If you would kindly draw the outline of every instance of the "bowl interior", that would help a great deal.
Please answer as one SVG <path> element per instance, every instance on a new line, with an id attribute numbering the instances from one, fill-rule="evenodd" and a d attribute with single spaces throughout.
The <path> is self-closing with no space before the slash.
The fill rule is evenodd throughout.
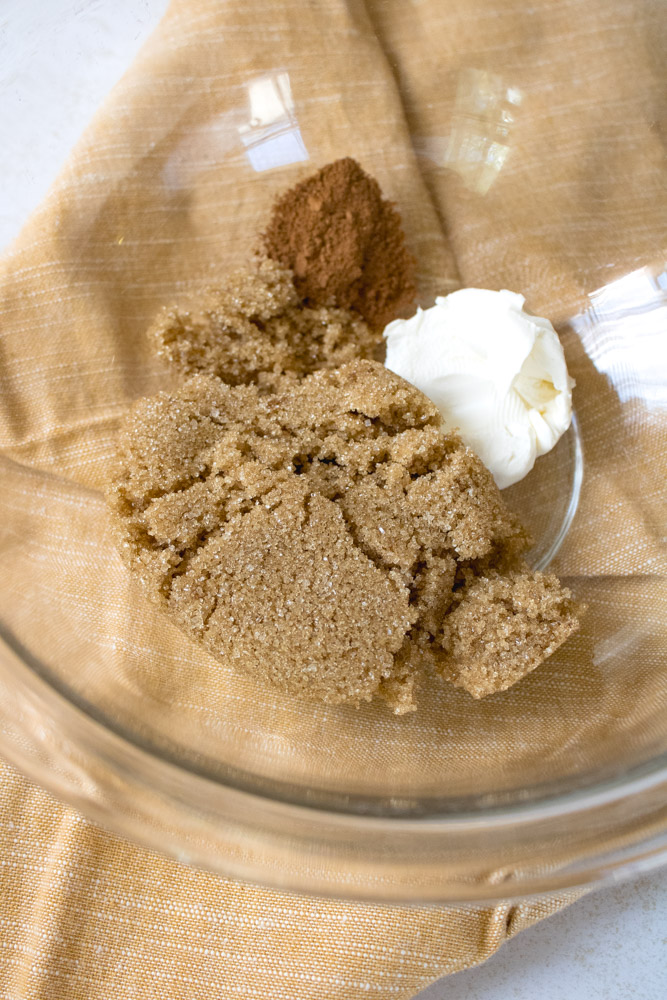
<path id="1" fill-rule="evenodd" d="M 25 229 L 3 278 L 9 288 L 26 262 L 52 260 L 71 297 L 54 308 L 46 277 L 40 306 L 22 289 L 25 323 L 8 325 L 4 424 L 0 462 L 0 627 L 2 638 L 61 693 L 123 736 L 200 773 L 290 800 L 359 811 L 436 813 L 537 797 L 614 778 L 658 760 L 667 751 L 667 694 L 664 517 L 666 271 L 659 253 L 663 210 L 656 196 L 666 169 L 651 140 L 649 105 L 660 70 L 655 61 L 639 67 L 632 107 L 618 105 L 626 84 L 609 76 L 602 50 L 573 77 L 557 39 L 557 16 L 546 14 L 540 43 L 517 54 L 500 34 L 486 54 L 463 66 L 454 57 L 456 38 L 444 40 L 445 21 L 432 25 L 434 43 L 419 52 L 377 24 L 379 50 L 353 38 L 351 57 L 370 61 L 377 71 L 363 101 L 347 62 L 332 60 L 327 79 L 309 86 L 318 52 L 314 24 L 305 24 L 303 45 L 287 55 L 257 41 L 253 68 L 234 62 L 232 82 L 218 93 L 206 89 L 204 69 L 188 95 L 160 91 L 168 58 L 186 59 L 186 45 L 168 57 L 154 39 L 75 154 L 95 157 L 99 176 L 82 195 L 80 167 L 50 197 L 58 202 L 58 234 L 50 208 Z M 534 533 L 533 565 L 556 570 L 587 608 L 581 631 L 540 668 L 511 690 L 480 701 L 445 684 L 430 691 L 415 715 L 397 718 L 375 704 L 356 709 L 302 703 L 246 678 L 198 648 L 148 602 L 119 559 L 101 490 L 111 467 L 117 417 L 134 397 L 170 385 L 167 373 L 151 358 L 142 336 L 157 307 L 212 282 L 249 252 L 275 193 L 339 155 L 354 155 L 375 176 L 403 214 L 408 242 L 419 263 L 421 304 L 461 284 L 521 291 L 533 311 L 551 316 L 561 334 L 575 389 L 576 421 L 559 445 L 505 496 Z M 120 100 L 144 123 L 117 161 L 104 159 L 102 137 L 124 140 L 122 121 L 108 124 Z M 635 153 L 644 183 L 620 198 L 632 157 L 624 137 L 629 123 L 636 129 Z M 398 93 L 387 49 L 395 52 L 403 91 Z M 431 16 L 434 5 L 414 5 L 417 18 Z M 128 98 L 140 73 L 142 102 Z M 337 96 L 322 121 L 322 97 Z M 555 146 L 563 151 L 557 166 L 548 152 Z M 597 105 L 589 90 L 598 79 Z M 649 13 L 640 26 L 650 36 Z"/>

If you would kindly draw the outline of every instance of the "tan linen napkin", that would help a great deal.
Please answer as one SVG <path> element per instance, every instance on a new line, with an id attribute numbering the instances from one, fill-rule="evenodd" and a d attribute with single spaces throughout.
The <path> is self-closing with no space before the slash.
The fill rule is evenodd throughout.
<path id="1" fill-rule="evenodd" d="M 352 785 L 368 759 L 367 734 L 373 726 L 383 767 L 436 782 L 445 768 L 465 786 L 468 760 L 494 767 L 510 756 L 517 774 L 557 773 L 572 745 L 585 747 L 584 767 L 601 763 L 625 744 L 640 758 L 658 729 L 664 686 L 663 560 L 654 540 L 665 489 L 660 463 L 664 425 L 648 417 L 640 396 L 622 413 L 617 393 L 564 322 L 586 309 L 588 293 L 663 256 L 667 206 L 660 192 L 664 66 L 656 56 L 653 6 L 621 3 L 524 4 L 485 0 L 456 5 L 434 0 L 389 3 L 333 0 L 288 4 L 179 0 L 86 133 L 54 188 L 5 259 L 0 274 L 0 444 L 4 458 L 1 532 L 12 627 L 45 659 L 57 648 L 83 693 L 93 697 L 141 688 L 136 725 L 145 705 L 176 713 L 183 732 L 205 723 L 218 740 L 227 727 L 248 759 L 265 755 L 267 730 L 282 749 L 275 759 L 299 775 L 324 766 L 335 741 L 337 773 Z M 356 712 L 311 709 L 267 694 L 202 654 L 139 598 L 115 555 L 99 491 L 108 474 L 118 417 L 133 397 L 163 387 L 166 376 L 149 354 L 143 333 L 160 305 L 211 283 L 248 253 L 276 190 L 345 152 L 354 154 L 398 204 L 411 248 L 419 260 L 422 300 L 463 283 L 522 290 L 530 306 L 562 323 L 587 455 L 585 497 L 557 564 L 590 606 L 582 636 L 514 690 L 473 708 L 465 692 L 447 691 L 400 727 L 371 706 Z M 467 909 L 366 906 L 282 894 L 196 872 L 138 849 L 98 829 L 4 767 L 1 802 L 0 987 L 8 997 L 100 998 L 213 996 L 309 998 L 408 997 L 436 977 L 484 961 L 510 934 L 559 908 L 571 895 L 522 905 Z M 265 126 L 249 119 L 248 82 L 288 70 L 301 139 L 311 160 L 264 173 L 250 169 L 244 144 Z M 483 196 L 480 178 L 443 146 L 472 86 L 503 89 L 502 109 L 510 118 L 495 136 L 511 153 Z M 618 660 L 613 642 L 605 652 L 598 640 L 621 633 L 627 654 Z M 34 629 L 35 608 L 48 599 L 52 613 Z M 625 474 L 629 448 L 636 457 L 632 479 Z"/>
<path id="2" fill-rule="evenodd" d="M 576 892 L 518 905 L 501 904 L 492 908 L 414 908 L 357 904 L 272 891 L 199 872 L 139 848 L 100 830 L 4 766 L 1 771 L 2 801 L 0 808 L 1 890 L 0 996 L 25 1000 L 109 1000 L 216 997 L 270 1000 L 357 1000 L 360 996 L 408 998 L 442 975 L 463 969 L 489 958 L 506 939 L 579 896 Z"/>

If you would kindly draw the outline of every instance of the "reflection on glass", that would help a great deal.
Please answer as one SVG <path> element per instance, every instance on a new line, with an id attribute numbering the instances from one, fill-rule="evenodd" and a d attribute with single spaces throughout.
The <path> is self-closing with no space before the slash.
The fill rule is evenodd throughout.
<path id="1" fill-rule="evenodd" d="M 188 128 L 182 139 L 173 150 L 165 163 L 162 174 L 163 181 L 168 189 L 177 190 L 189 187 L 198 175 L 218 167 L 222 162 L 235 154 L 240 157 L 238 134 L 238 126 L 246 114 L 238 108 L 233 108 L 207 121 L 200 126 Z"/>
<path id="2" fill-rule="evenodd" d="M 250 106 L 250 121 L 238 127 L 238 131 L 251 164 L 256 171 L 262 171 L 309 159 L 297 121 L 288 73 L 280 72 L 255 78 L 247 83 Z"/>
<path id="3" fill-rule="evenodd" d="M 288 73 L 281 72 L 252 78 L 246 84 L 248 101 L 242 99 L 235 105 L 198 126 L 189 128 L 183 138 L 171 153 L 163 168 L 163 181 L 168 188 L 174 190 L 188 187 L 199 174 L 217 167 L 224 161 L 241 159 L 243 150 L 255 171 L 262 171 L 309 159 L 297 122 Z"/>
<path id="4" fill-rule="evenodd" d="M 571 321 L 588 355 L 598 370 L 607 376 L 622 402 L 632 399 L 639 399 L 652 408 L 667 407 L 667 269 L 643 267 L 616 280 L 592 293 L 590 307 Z"/>
<path id="5" fill-rule="evenodd" d="M 616 631 L 607 636 L 600 638 L 596 643 L 592 658 L 593 664 L 597 667 L 605 666 L 608 670 L 613 668 L 614 661 L 618 661 L 621 657 L 628 658 L 642 645 L 642 634 L 635 624 L 630 625 L 626 624 Z"/>
<path id="6" fill-rule="evenodd" d="M 488 192 L 504 165 L 510 152 L 510 132 L 523 96 L 519 88 L 507 86 L 500 76 L 481 70 L 468 68 L 461 71 L 458 83 L 451 133 L 444 152 L 443 164 L 459 174 L 468 189 L 482 195 Z"/>

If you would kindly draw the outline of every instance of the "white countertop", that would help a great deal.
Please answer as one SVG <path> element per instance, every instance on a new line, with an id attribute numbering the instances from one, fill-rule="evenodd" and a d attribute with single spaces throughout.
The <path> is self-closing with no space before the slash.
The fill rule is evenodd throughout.
<path id="1" fill-rule="evenodd" d="M 12 239 L 33 207 L 42 199 L 67 154 L 91 115 L 158 21 L 167 3 L 161 0 L 4 0 L 0 17 L 0 130 L 3 146 L 3 188 L 13 194 L 0 202 L 0 249 Z M 420 994 L 421 1000 L 591 1000 L 662 1000 L 667 996 L 667 869 L 594 893 L 563 912 L 514 938 L 485 965 L 442 980 Z M 32 73 L 26 50 L 40 60 L 40 74 Z"/>
<path id="2" fill-rule="evenodd" d="M 552 917 L 519 934 L 508 942 L 485 964 L 439 981 L 418 995 L 417 1000 L 663 1000 L 667 995 L 667 867 L 649 875 L 596 891 Z"/>

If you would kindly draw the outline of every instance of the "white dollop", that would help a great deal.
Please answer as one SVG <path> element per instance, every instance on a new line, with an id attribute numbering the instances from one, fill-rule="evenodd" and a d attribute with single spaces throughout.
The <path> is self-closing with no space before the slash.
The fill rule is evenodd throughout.
<path id="1" fill-rule="evenodd" d="M 440 408 L 445 430 L 458 430 L 464 442 L 476 452 L 493 475 L 498 487 L 503 488 L 521 480 L 533 467 L 537 457 L 549 451 L 569 427 L 572 415 L 571 392 L 574 383 L 567 371 L 563 350 L 554 328 L 547 319 L 529 315 L 523 309 L 524 297 L 513 292 L 466 288 L 436 299 L 436 304 L 406 320 L 395 320 L 384 329 L 387 344 L 386 367 L 416 386 Z"/>

